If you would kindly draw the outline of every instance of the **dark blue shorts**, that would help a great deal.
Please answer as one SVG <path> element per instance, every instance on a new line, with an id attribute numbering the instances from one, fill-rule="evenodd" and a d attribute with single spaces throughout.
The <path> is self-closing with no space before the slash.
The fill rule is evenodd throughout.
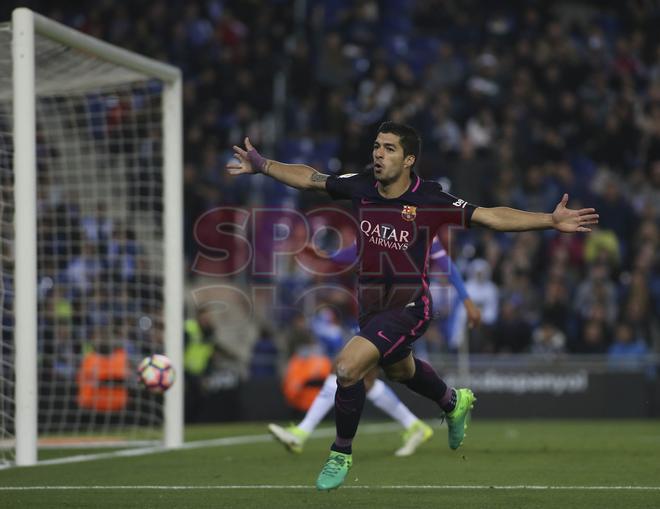
<path id="1" fill-rule="evenodd" d="M 360 331 L 358 335 L 367 339 L 377 347 L 380 353 L 380 365 L 387 366 L 395 363 L 407 357 L 412 351 L 412 343 L 426 332 L 430 323 L 430 311 L 422 302 L 413 306 L 389 309 L 381 312 L 368 315 L 360 320 Z"/>

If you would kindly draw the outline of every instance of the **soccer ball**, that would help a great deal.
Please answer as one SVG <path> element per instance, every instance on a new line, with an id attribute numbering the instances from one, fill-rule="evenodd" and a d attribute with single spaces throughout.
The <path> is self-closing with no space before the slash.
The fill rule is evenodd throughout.
<path id="1" fill-rule="evenodd" d="M 165 391 L 174 383 L 175 377 L 174 369 L 169 358 L 164 355 L 154 354 L 143 359 L 138 368 L 138 377 L 142 385 L 150 391 L 156 393 L 161 393 Z"/>

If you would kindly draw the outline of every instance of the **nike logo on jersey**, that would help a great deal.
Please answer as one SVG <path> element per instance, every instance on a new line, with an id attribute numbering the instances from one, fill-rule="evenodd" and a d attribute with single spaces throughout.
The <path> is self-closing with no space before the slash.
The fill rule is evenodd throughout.
<path id="1" fill-rule="evenodd" d="M 375 202 L 367 200 L 363 198 L 362 200 L 361 198 L 361 203 L 362 205 L 375 204 Z"/>

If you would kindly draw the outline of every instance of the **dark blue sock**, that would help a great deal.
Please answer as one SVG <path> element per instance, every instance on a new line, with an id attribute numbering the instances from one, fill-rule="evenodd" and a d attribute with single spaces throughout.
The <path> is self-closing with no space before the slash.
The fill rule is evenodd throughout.
<path id="1" fill-rule="evenodd" d="M 454 389 L 448 387 L 429 364 L 417 358 L 414 358 L 415 366 L 415 372 L 412 378 L 402 382 L 415 392 L 434 401 L 446 412 L 453 410 L 456 404 L 456 394 Z"/>
<path id="2" fill-rule="evenodd" d="M 347 454 L 352 454 L 352 441 L 356 433 L 361 415 L 364 405 L 366 394 L 364 383 L 361 379 L 358 383 L 348 387 L 343 387 L 338 383 L 335 399 L 335 409 L 336 437 L 335 441 L 331 447 L 331 450 Z"/>

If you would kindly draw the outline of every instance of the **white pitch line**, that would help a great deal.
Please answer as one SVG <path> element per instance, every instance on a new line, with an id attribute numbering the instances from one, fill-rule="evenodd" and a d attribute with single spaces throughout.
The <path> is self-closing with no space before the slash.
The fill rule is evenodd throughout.
<path id="1" fill-rule="evenodd" d="M 394 490 L 531 490 L 610 491 L 660 491 L 660 486 L 563 486 L 541 485 L 391 485 L 355 486 L 348 485 L 340 487 L 343 489 Z M 165 490 L 169 491 L 190 490 L 314 490 L 315 486 L 307 485 L 194 485 L 185 486 L 181 485 L 166 486 L 150 485 L 126 485 L 104 486 L 96 485 L 92 486 L 0 486 L 0 491 L 25 491 L 72 490 L 76 491 L 93 490 Z"/>
<path id="2" fill-rule="evenodd" d="M 259 435 L 246 435 L 188 442 L 177 448 L 170 449 L 161 446 L 137 448 L 94 454 L 70 456 L 48 460 L 38 461 L 36 466 L 58 465 L 123 457 L 131 457 L 193 449 L 228 446 L 266 442 L 274 440 L 270 434 L 263 434 Z M 384 424 L 366 424 L 360 427 L 359 434 L 373 434 L 399 431 L 402 427 L 396 423 L 386 423 Z M 335 428 L 326 428 L 315 431 L 311 438 L 321 438 L 335 436 Z M 0 470 L 7 468 L 0 464 Z"/>

